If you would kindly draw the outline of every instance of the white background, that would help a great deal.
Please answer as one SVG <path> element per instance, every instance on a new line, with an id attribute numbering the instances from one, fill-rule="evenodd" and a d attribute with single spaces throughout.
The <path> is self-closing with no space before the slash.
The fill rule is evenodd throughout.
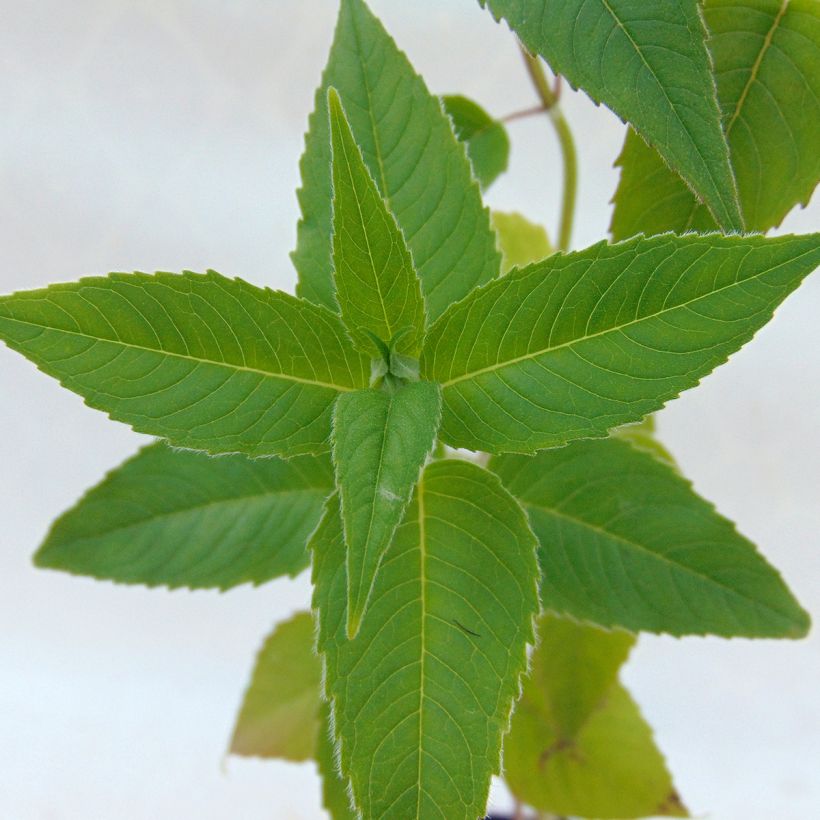
<path id="1" fill-rule="evenodd" d="M 1 293 L 113 270 L 215 270 L 289 290 L 296 279 L 288 255 L 295 242 L 297 167 L 304 127 L 332 35 L 336 3 L 259 0 L 76 0 L 0 1 L 0 289 Z M 225 593 L 148 591 L 33 570 L 29 559 L 52 519 L 141 443 L 140 437 L 89 408 L 4 347 L 0 360 L 0 820 L 321 818 L 314 767 L 222 759 L 227 738 L 257 645 L 274 622 L 307 603 L 305 578 Z M 624 672 L 674 770 L 678 786 L 694 813 L 724 820 L 806 820 L 820 815 L 820 632 L 802 643 L 643 638 Z M 725 367 L 660 414 L 660 433 L 698 488 L 765 550 L 816 618 L 820 617 L 819 540 L 820 277 L 813 278 L 785 303 L 773 322 Z M 471 2 L 373 0 L 373 6 L 435 92 L 466 92 L 498 115 L 535 103 L 511 36 Z M 580 95 L 566 94 L 565 107 L 580 144 L 581 175 L 576 248 L 605 237 L 623 125 Z M 561 166 L 547 122 L 532 120 L 514 123 L 511 171 L 491 192 L 489 204 L 541 219 L 555 231 Z M 817 202 L 808 211 L 793 213 L 783 228 L 794 231 L 817 228 Z"/>

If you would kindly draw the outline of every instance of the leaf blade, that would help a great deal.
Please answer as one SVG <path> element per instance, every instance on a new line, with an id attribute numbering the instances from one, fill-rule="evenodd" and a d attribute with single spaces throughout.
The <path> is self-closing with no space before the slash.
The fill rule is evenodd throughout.
<path id="1" fill-rule="evenodd" d="M 811 623 L 776 571 L 736 529 L 699 495 L 674 467 L 618 438 L 576 442 L 558 450 L 544 451 L 531 458 L 509 455 L 494 458 L 492 464 L 506 486 L 524 504 L 541 545 L 539 552 L 543 572 L 542 601 L 545 608 L 607 628 L 620 627 L 634 631 L 664 632 L 675 636 L 713 634 L 725 637 L 803 637 Z"/>
<path id="2" fill-rule="evenodd" d="M 315 594 L 314 605 L 319 613 L 319 649 L 326 659 L 326 693 L 332 702 L 343 771 L 350 779 L 358 808 L 366 816 L 395 816 L 473 820 L 485 810 L 491 772 L 499 768 L 501 739 L 526 661 L 526 644 L 532 639 L 532 618 L 538 608 L 533 540 L 519 506 L 492 476 L 474 464 L 448 460 L 430 463 L 381 569 L 368 614 L 355 641 L 347 641 L 345 633 L 344 554 L 338 503 L 330 504 L 313 541 Z M 505 584 L 522 592 L 501 600 L 494 590 Z"/>
<path id="3" fill-rule="evenodd" d="M 384 556 L 400 523 L 424 463 L 434 444 L 441 414 L 441 400 L 438 386 L 428 382 L 416 382 L 401 387 L 392 395 L 380 390 L 357 391 L 340 397 L 335 407 L 333 458 L 340 498 L 346 546 L 347 596 L 347 636 L 352 639 L 357 634 Z"/>
<path id="4" fill-rule="evenodd" d="M 484 192 L 503 172 L 507 170 L 510 148 L 509 138 L 502 122 L 495 119 L 474 101 L 462 95 L 445 95 L 441 98 L 445 111 L 452 121 L 454 131 L 457 138 L 465 144 L 473 172 Z"/>
<path id="5" fill-rule="evenodd" d="M 302 215 L 299 225 L 297 247 L 292 256 L 299 275 L 297 294 L 334 310 L 330 255 L 330 166 L 326 95 L 329 85 L 337 89 L 347 110 L 353 132 L 370 171 L 403 232 L 421 280 L 429 320 L 435 319 L 449 304 L 464 297 L 474 287 L 491 279 L 498 274 L 499 261 L 487 211 L 483 206 L 464 148 L 456 139 L 438 98 L 430 93 L 405 56 L 362 0 L 342 1 L 334 41 L 309 124 L 301 167 L 302 187 L 298 194 Z"/>
<path id="6" fill-rule="evenodd" d="M 147 434 L 167 439 L 176 446 L 215 453 L 241 452 L 247 455 L 297 455 L 328 450 L 332 405 L 338 393 L 365 387 L 370 363 L 353 349 L 336 314 L 283 293 L 262 289 L 210 272 L 206 274 L 116 274 L 0 297 L 0 338 L 93 406 Z"/>
<path id="7" fill-rule="evenodd" d="M 215 460 L 193 451 L 175 451 L 160 442 L 147 447 L 108 475 L 56 521 L 34 558 L 36 566 L 125 583 L 155 586 L 226 589 L 245 583 L 261 584 L 284 574 L 293 577 L 308 566 L 306 543 L 320 516 L 324 500 L 334 487 L 329 457 L 302 456 L 286 462 L 279 459 L 250 460 L 242 456 L 225 456 Z M 272 545 L 265 530 L 273 520 L 277 526 Z"/>
<path id="8" fill-rule="evenodd" d="M 764 231 L 777 226 L 794 205 L 807 203 L 820 178 L 820 158 L 816 149 L 816 124 L 820 116 L 820 11 L 815 3 L 775 0 L 751 4 L 706 0 L 703 13 L 710 32 L 709 47 L 713 58 L 720 105 L 747 230 Z M 621 172 L 610 229 L 616 239 L 636 234 L 713 229 L 716 223 L 675 173 L 667 168 L 656 152 L 629 131 L 618 162 Z"/>
<path id="9" fill-rule="evenodd" d="M 299 762 L 311 759 L 315 756 L 321 729 L 320 715 L 321 665 L 319 658 L 313 651 L 314 627 L 311 612 L 299 612 L 287 621 L 279 623 L 266 639 L 257 656 L 253 671 L 236 721 L 229 748 L 231 754 L 249 757 L 276 758 Z"/>
<path id="10" fill-rule="evenodd" d="M 635 639 L 625 633 L 608 632 L 544 614 L 539 624 L 539 645 L 533 656 L 531 673 L 525 684 L 521 702 L 513 717 L 511 732 L 505 743 L 505 773 L 511 789 L 518 798 L 542 811 L 583 817 L 627 818 L 651 815 L 689 816 L 676 792 L 661 752 L 656 748 L 651 731 L 628 692 L 618 681 L 618 671 Z M 580 701 L 574 693 L 579 690 L 584 694 Z"/>
<path id="11" fill-rule="evenodd" d="M 411 355 L 418 355 L 425 325 L 424 304 L 419 281 L 403 236 L 366 167 L 335 88 L 328 91 L 332 151 L 333 201 L 333 258 L 336 295 L 345 325 L 359 348 L 376 359 L 382 354 L 366 331 L 389 345 L 401 331 L 405 331 L 397 343 L 397 351 Z"/>
<path id="12" fill-rule="evenodd" d="M 604 103 L 639 132 L 687 182 L 708 205 L 721 227 L 728 232 L 744 229 L 726 143 L 720 124 L 720 113 L 705 40 L 706 33 L 696 0 L 650 6 L 640 0 L 602 0 L 555 3 L 548 0 L 479 0 L 489 8 L 496 19 L 503 17 L 529 50 L 544 57 L 556 73 L 565 76 L 572 85 L 585 91 L 597 103 Z"/>
<path id="13" fill-rule="evenodd" d="M 820 261 L 818 236 L 779 238 L 663 235 L 651 238 L 639 237 L 613 245 L 601 243 L 578 253 L 558 254 L 490 283 L 447 311 L 428 331 L 421 357 L 421 377 L 442 383 L 444 406 L 441 436 L 448 445 L 492 452 L 531 452 L 579 438 L 603 436 L 611 427 L 638 421 L 699 381 L 754 335 L 778 305 Z"/>

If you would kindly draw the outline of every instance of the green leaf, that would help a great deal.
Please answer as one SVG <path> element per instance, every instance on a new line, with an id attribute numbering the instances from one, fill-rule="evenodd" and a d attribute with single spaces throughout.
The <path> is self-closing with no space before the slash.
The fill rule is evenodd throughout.
<path id="1" fill-rule="evenodd" d="M 722 131 L 714 81 L 705 39 L 706 34 L 697 0 L 650 4 L 643 0 L 482 0 L 497 19 L 503 17 L 529 50 L 545 58 L 555 73 L 565 76 L 573 86 L 583 89 L 596 103 L 604 103 L 643 137 L 704 201 L 724 231 L 743 229 L 726 141 Z"/>
<path id="2" fill-rule="evenodd" d="M 383 354 L 369 334 L 388 344 L 402 333 L 396 348 L 399 352 L 418 356 L 425 325 L 424 304 L 419 281 L 403 236 L 362 159 L 337 93 L 331 88 L 328 95 L 332 147 L 333 205 L 333 257 L 336 292 L 343 320 L 358 348 L 375 358 Z"/>
<path id="3" fill-rule="evenodd" d="M 350 778 L 356 804 L 365 817 L 440 818 L 447 820 L 473 820 L 484 813 L 491 774 L 499 770 L 501 741 L 526 663 L 526 648 L 533 638 L 533 617 L 538 611 L 534 541 L 521 508 L 492 474 L 466 461 L 442 460 L 428 465 L 379 573 L 370 605 L 358 636 L 350 642 L 346 637 L 344 546 L 338 503 L 334 496 L 312 542 L 316 608 L 319 613 L 319 650 L 325 655 L 325 690 L 332 703 L 343 772 Z"/>
<path id="4" fill-rule="evenodd" d="M 777 573 L 729 521 L 719 515 L 673 467 L 617 438 L 576 442 L 564 448 L 542 452 L 533 457 L 507 455 L 494 458 L 491 464 L 506 486 L 525 507 L 540 544 L 539 556 L 543 574 L 541 589 L 542 603 L 547 609 L 607 627 L 617 626 L 636 631 L 754 637 L 803 637 L 809 628 L 809 619 Z"/>
<path id="5" fill-rule="evenodd" d="M 575 439 L 602 436 L 612 427 L 639 420 L 696 383 L 751 338 L 771 316 L 774 309 L 820 261 L 820 244 L 816 235 L 778 238 L 664 235 L 647 239 L 640 237 L 613 245 L 600 243 L 578 253 L 557 254 L 485 286 L 448 310 L 428 332 L 421 358 L 421 377 L 442 383 L 444 408 L 440 437 L 451 446 L 495 452 L 531 452 Z"/>
<path id="6" fill-rule="evenodd" d="M 323 805 L 333 820 L 358 820 L 357 816 L 350 807 L 350 799 L 346 780 L 341 775 L 339 771 L 335 745 L 332 735 L 332 725 L 330 704 L 326 701 L 322 701 L 320 708 L 320 729 L 316 754 L 319 773 L 322 779 L 322 787 Z"/>
<path id="7" fill-rule="evenodd" d="M 353 349 L 337 314 L 284 293 L 266 290 L 211 272 L 203 275 L 187 272 L 183 274 L 115 274 L 0 297 L 0 338 L 66 387 L 84 397 L 87 404 L 131 425 L 135 430 L 167 439 L 176 446 L 215 453 L 241 452 L 251 456 L 290 455 L 328 450 L 332 407 L 338 394 L 368 385 L 369 361 Z"/>
<path id="8" fill-rule="evenodd" d="M 392 394 L 379 390 L 363 390 L 341 396 L 335 407 L 333 457 L 343 516 L 346 551 L 347 599 L 347 628 L 349 639 L 357 634 L 377 577 L 377 573 L 395 532 L 401 521 L 426 458 L 434 444 L 441 414 L 441 398 L 438 386 L 428 382 L 415 382 L 402 387 Z"/>
<path id="9" fill-rule="evenodd" d="M 445 110 L 452 122 L 456 137 L 465 144 L 474 174 L 482 189 L 486 190 L 508 166 L 510 147 L 509 139 L 503 123 L 493 118 L 480 106 L 463 95 L 444 95 L 441 99 Z"/>
<path id="10" fill-rule="evenodd" d="M 820 152 L 817 141 L 817 124 L 820 120 L 820 5 L 814 0 L 756 0 L 752 3 L 733 0 L 707 0 L 704 9 L 723 119 L 747 230 L 764 231 L 776 226 L 797 203 L 806 204 L 820 178 Z M 714 229 L 715 221 L 676 174 L 668 169 L 658 154 L 630 131 L 617 164 L 621 165 L 621 179 L 615 199 L 611 230 L 615 239 L 642 233 Z"/>
<path id="11" fill-rule="evenodd" d="M 498 238 L 498 244 L 502 254 L 502 272 L 506 275 L 513 267 L 521 267 L 549 256 L 553 251 L 546 231 L 542 226 L 532 222 L 517 212 L 492 211 L 491 221 Z"/>
<path id="12" fill-rule="evenodd" d="M 522 698 L 513 717 L 511 731 L 505 742 L 505 777 L 514 795 L 541 811 L 562 815 L 602 818 L 632 818 L 650 815 L 689 816 L 675 790 L 662 755 L 653 741 L 652 733 L 626 689 L 617 680 L 618 671 L 635 639 L 624 632 L 610 632 L 545 615 L 539 623 L 539 645 L 533 656 L 530 676 L 525 682 Z"/>
<path id="13" fill-rule="evenodd" d="M 324 499 L 333 490 L 333 475 L 329 457 L 301 456 L 285 462 L 277 458 L 251 460 L 239 455 L 211 458 L 202 453 L 172 450 L 161 442 L 145 448 L 114 471 L 57 520 L 34 558 L 36 566 L 125 583 L 225 589 L 244 583 L 260 584 L 284 574 L 294 576 L 307 566 L 306 542 L 319 520 Z"/>
<path id="14" fill-rule="evenodd" d="M 298 226 L 298 243 L 293 259 L 299 274 L 298 294 L 335 310 L 331 258 L 331 166 L 326 93 L 331 86 L 336 88 L 346 109 L 355 139 L 360 148 L 367 166 L 405 236 L 421 281 L 429 320 L 437 318 L 449 304 L 466 296 L 474 287 L 496 277 L 500 266 L 494 237 L 463 145 L 457 141 L 439 99 L 431 94 L 403 54 L 362 0 L 342 0 L 335 38 L 310 120 L 301 166 L 302 186 L 298 196 L 303 216 Z"/>
<path id="15" fill-rule="evenodd" d="M 280 623 L 266 640 L 257 657 L 255 667 L 237 719 L 230 746 L 231 754 L 268 758 L 280 758 L 298 762 L 313 758 L 319 741 L 320 724 L 319 715 L 322 670 L 319 657 L 313 652 L 314 628 L 312 614 L 301 611 L 287 621 Z"/>

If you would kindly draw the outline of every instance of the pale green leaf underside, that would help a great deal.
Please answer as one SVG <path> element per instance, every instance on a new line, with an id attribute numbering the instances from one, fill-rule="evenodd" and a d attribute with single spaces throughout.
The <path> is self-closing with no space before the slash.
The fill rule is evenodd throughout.
<path id="1" fill-rule="evenodd" d="M 625 633 L 611 633 L 546 615 L 539 624 L 539 644 L 505 743 L 505 777 L 515 796 L 535 808 L 558 815 L 619 819 L 661 815 L 687 816 L 651 731 L 628 692 L 617 680 L 618 670 L 633 640 Z"/>
<path id="2" fill-rule="evenodd" d="M 741 4 L 734 0 L 706 0 L 704 14 L 711 36 L 708 44 L 713 57 L 720 105 L 747 230 L 765 231 L 776 226 L 797 203 L 806 204 L 820 178 L 820 153 L 817 136 L 820 125 L 820 5 L 814 0 L 758 0 Z M 669 170 L 657 153 L 629 131 L 619 161 L 621 178 L 616 195 L 611 230 L 616 240 L 639 233 L 714 229 L 715 221 L 676 174 Z"/>
<path id="3" fill-rule="evenodd" d="M 483 190 L 487 189 L 497 177 L 507 169 L 510 147 L 509 139 L 504 124 L 493 118 L 480 106 L 472 100 L 461 95 L 445 95 L 441 98 L 445 110 L 452 122 L 456 137 L 466 145 L 467 153 L 475 176 Z"/>
<path id="4" fill-rule="evenodd" d="M 313 651 L 314 635 L 313 616 L 307 612 L 301 612 L 281 624 L 269 635 L 259 653 L 236 723 L 230 745 L 230 752 L 237 755 L 302 761 L 314 758 L 319 741 L 320 723 L 321 661 Z"/>
<path id="5" fill-rule="evenodd" d="M 492 224 L 497 235 L 499 248 L 502 254 L 502 272 L 506 275 L 513 267 L 521 267 L 549 256 L 553 251 L 546 231 L 542 226 L 532 222 L 518 212 L 507 212 L 493 211 L 491 215 Z"/>
<path id="6" fill-rule="evenodd" d="M 540 544 L 542 605 L 547 609 L 605 626 L 681 635 L 714 634 L 726 637 L 801 637 L 808 631 L 809 619 L 777 573 L 729 521 L 720 516 L 674 468 L 624 441 L 613 439 L 577 442 L 563 448 L 542 452 L 533 457 L 507 455 L 494 458 L 491 464 L 507 487 L 525 507 Z"/>
<path id="7" fill-rule="evenodd" d="M 323 503 L 334 484 L 329 456 L 302 456 L 286 461 L 276 458 L 252 460 L 240 455 L 212 458 L 202 453 L 174 450 L 162 443 L 150 445 L 115 470 L 56 521 L 34 560 L 38 566 L 120 582 L 153 586 L 226 589 L 244 583 L 260 584 L 282 575 L 294 576 L 308 565 L 306 541 L 320 519 Z"/>
<path id="8" fill-rule="evenodd" d="M 553 70 L 587 93 L 594 101 L 603 103 L 636 129 L 685 180 L 707 205 L 724 230 L 741 230 L 742 225 L 726 142 L 720 125 L 720 116 L 700 12 L 696 0 L 660 3 L 630 0 L 482 0 L 497 18 L 503 17 L 531 52 L 543 55 Z"/>
<path id="9" fill-rule="evenodd" d="M 365 390 L 339 396 L 334 413 L 333 457 L 344 525 L 348 590 L 347 607 L 348 636 L 353 637 L 357 633 L 376 579 L 379 567 L 404 513 L 424 463 L 434 444 L 441 414 L 440 388 L 426 381 L 404 385 L 391 395 L 381 390 Z"/>
<path id="10" fill-rule="evenodd" d="M 337 93 L 332 88 L 328 95 L 332 146 L 333 208 L 333 258 L 336 295 L 343 321 L 359 349 L 376 358 L 382 353 L 367 331 L 387 345 L 402 331 L 395 348 L 398 352 L 417 356 L 425 327 L 424 304 L 419 281 L 403 236 L 362 159 Z"/>
<path id="11" fill-rule="evenodd" d="M 298 226 L 298 242 L 293 257 L 299 275 L 298 294 L 335 310 L 330 245 L 331 209 L 330 144 L 326 95 L 330 86 L 337 88 L 367 165 L 404 234 L 421 281 L 429 320 L 437 318 L 449 304 L 466 296 L 472 288 L 493 278 L 498 273 L 499 259 L 489 221 L 463 145 L 457 141 L 439 99 L 431 95 L 406 58 L 362 0 L 343 0 L 332 48 L 311 119 L 301 162 L 302 187 L 298 194 L 303 217 Z"/>
<path id="12" fill-rule="evenodd" d="M 313 453 L 328 450 L 332 407 L 338 394 L 368 385 L 369 361 L 353 349 L 337 314 L 284 293 L 267 290 L 214 274 L 115 274 L 0 297 L 0 338 L 93 406 L 145 433 L 167 439 L 176 446 L 215 453 L 239 452 L 254 456 Z"/>
<path id="13" fill-rule="evenodd" d="M 670 234 L 646 239 L 641 237 L 613 245 L 601 243 L 580 252 L 554 255 L 481 288 L 447 311 L 428 332 L 421 358 L 422 378 L 442 383 L 444 404 L 441 437 L 449 445 L 493 452 L 529 452 L 579 439 L 605 435 L 610 428 L 639 420 L 696 383 L 751 338 L 771 316 L 774 309 L 820 261 L 818 236 L 776 238 L 703 236 L 678 237 Z"/>
<path id="14" fill-rule="evenodd" d="M 464 461 L 444 460 L 429 464 L 380 570 L 366 618 L 356 639 L 346 640 L 344 549 L 338 504 L 330 504 L 312 543 L 316 607 L 319 612 L 319 650 L 324 654 L 327 695 L 332 701 L 343 770 L 352 782 L 353 793 L 364 816 L 460 820 L 475 820 L 484 813 L 491 774 L 499 770 L 501 741 L 526 663 L 526 646 L 532 639 L 532 620 L 538 609 L 534 540 L 520 507 L 489 472 Z"/>

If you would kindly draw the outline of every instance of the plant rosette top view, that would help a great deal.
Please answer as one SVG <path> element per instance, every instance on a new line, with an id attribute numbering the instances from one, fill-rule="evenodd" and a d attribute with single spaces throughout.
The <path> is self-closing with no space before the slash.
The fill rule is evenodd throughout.
<path id="1" fill-rule="evenodd" d="M 507 167 L 510 145 L 505 124 L 465 96 L 436 97 L 363 0 L 341 0 L 336 31 L 309 121 L 300 169 L 296 296 L 214 272 L 111 273 L 0 297 L 0 339 L 109 418 L 156 438 L 94 487 L 56 521 L 34 557 L 36 566 L 128 584 L 225 590 L 309 571 L 314 594 L 303 610 L 276 627 L 262 646 L 231 737 L 231 754 L 318 762 L 325 807 L 333 818 L 477 820 L 486 814 L 491 777 L 502 777 L 522 818 L 689 816 L 687 805 L 620 671 L 640 633 L 796 640 L 808 634 L 810 617 L 763 554 L 694 489 L 655 435 L 653 414 L 720 366 L 750 339 L 820 262 L 820 235 L 768 235 L 794 207 L 807 204 L 820 176 L 820 5 L 813 0 L 589 1 L 485 0 L 473 10 L 496 18 L 499 38 L 515 36 L 540 105 L 510 116 L 544 116 L 563 152 L 561 221 L 553 235 L 518 214 L 488 211 L 481 195 Z M 576 147 L 560 101 L 562 84 L 584 93 L 628 124 L 608 239 L 570 251 L 577 186 Z"/>

